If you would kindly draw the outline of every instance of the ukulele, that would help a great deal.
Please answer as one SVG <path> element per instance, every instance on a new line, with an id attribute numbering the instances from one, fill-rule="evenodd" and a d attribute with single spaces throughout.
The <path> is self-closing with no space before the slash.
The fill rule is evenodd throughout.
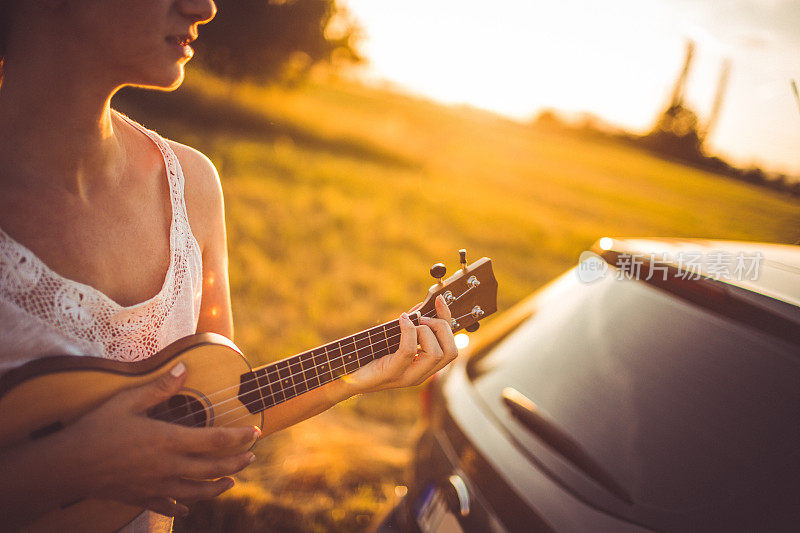
<path id="1" fill-rule="evenodd" d="M 218 334 L 204 333 L 184 337 L 147 359 L 135 362 L 116 361 L 97 357 L 54 356 L 35 360 L 9 371 L 0 378 L 0 450 L 52 434 L 124 389 L 148 383 L 180 361 L 187 366 L 187 378 L 180 392 L 147 411 L 151 418 L 192 427 L 263 425 L 264 410 L 330 382 L 398 349 L 400 337 L 399 320 L 393 320 L 302 353 L 253 369 L 233 342 Z M 479 320 L 495 312 L 497 287 L 490 259 L 482 258 L 467 267 L 465 250 L 460 250 L 461 269 L 445 280 L 446 267 L 439 262 L 431 268 L 431 274 L 439 281 L 430 288 L 421 308 L 408 316 L 416 326 L 421 316 L 436 317 L 434 299 L 441 293 L 452 314 L 451 327 L 454 332 L 461 330 L 476 331 Z M 145 509 L 112 500 L 80 499 L 47 513 L 26 527 L 25 531 L 73 531 L 114 532 L 129 523 Z"/>

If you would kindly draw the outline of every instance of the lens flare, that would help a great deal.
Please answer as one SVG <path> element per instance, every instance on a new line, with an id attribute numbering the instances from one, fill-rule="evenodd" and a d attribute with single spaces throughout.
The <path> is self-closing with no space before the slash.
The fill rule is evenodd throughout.
<path id="1" fill-rule="evenodd" d="M 456 345 L 458 349 L 462 349 L 467 347 L 469 343 L 469 335 L 462 333 L 460 333 L 456 335 L 455 334 L 454 338 Z"/>

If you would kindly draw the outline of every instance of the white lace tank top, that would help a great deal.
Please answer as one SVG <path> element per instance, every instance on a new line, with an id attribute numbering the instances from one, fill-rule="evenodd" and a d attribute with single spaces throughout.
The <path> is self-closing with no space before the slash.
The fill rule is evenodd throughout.
<path id="1" fill-rule="evenodd" d="M 190 229 L 184 198 L 184 176 L 177 157 L 164 138 L 120 114 L 127 122 L 154 142 L 163 156 L 171 199 L 172 213 L 170 232 L 170 262 L 161 290 L 149 300 L 130 306 L 121 306 L 96 288 L 66 278 L 53 271 L 29 250 L 0 229 L 0 339 L 0 372 L 33 359 L 49 355 L 89 355 L 124 361 L 137 361 L 151 356 L 175 340 L 195 332 L 198 320 L 201 297 L 202 261 L 200 248 Z"/>

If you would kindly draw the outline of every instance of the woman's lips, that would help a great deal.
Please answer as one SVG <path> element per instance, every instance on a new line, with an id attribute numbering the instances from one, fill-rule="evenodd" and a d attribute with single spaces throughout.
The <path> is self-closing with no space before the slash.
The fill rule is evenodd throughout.
<path id="1" fill-rule="evenodd" d="M 183 57 L 191 58 L 194 52 L 190 44 L 195 39 L 190 35 L 174 35 L 166 38 L 166 41 L 176 47 L 180 52 Z"/>

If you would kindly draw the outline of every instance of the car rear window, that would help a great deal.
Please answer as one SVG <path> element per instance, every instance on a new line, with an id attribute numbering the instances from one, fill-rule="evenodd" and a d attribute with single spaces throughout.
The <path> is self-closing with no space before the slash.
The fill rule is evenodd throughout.
<path id="1" fill-rule="evenodd" d="M 643 282 L 609 276 L 592 283 L 581 283 L 572 272 L 541 295 L 537 311 L 485 354 L 478 354 L 468 369 L 478 393 L 521 443 L 536 447 L 537 439 L 512 419 L 500 398 L 504 387 L 513 387 L 530 399 L 626 489 L 636 503 L 676 512 L 709 505 L 755 489 L 771 490 L 769 479 L 781 490 L 778 480 L 800 464 L 800 347 L 705 310 Z"/>

